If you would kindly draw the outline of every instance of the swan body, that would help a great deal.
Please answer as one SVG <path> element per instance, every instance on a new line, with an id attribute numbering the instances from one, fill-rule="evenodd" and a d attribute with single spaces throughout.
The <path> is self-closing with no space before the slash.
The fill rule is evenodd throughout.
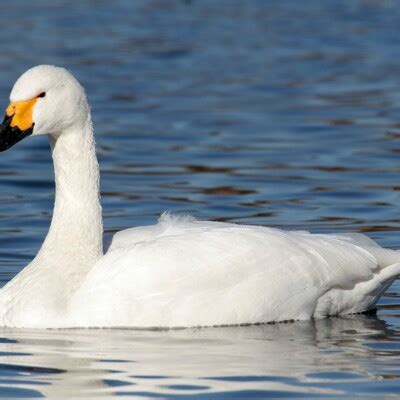
<path id="1" fill-rule="evenodd" d="M 358 234 L 328 235 L 297 231 L 287 232 L 271 228 L 215 222 L 198 221 L 190 217 L 175 217 L 164 213 L 156 225 L 127 229 L 115 234 L 107 253 L 103 255 L 101 209 L 99 199 L 99 170 L 97 162 L 90 113 L 84 90 L 67 70 L 53 66 L 38 66 L 29 70 L 18 79 L 10 95 L 11 102 L 0 130 L 0 150 L 5 150 L 26 136 L 49 135 L 55 173 L 56 195 L 52 222 L 47 236 L 36 258 L 0 290 L 0 326 L 44 328 L 83 327 L 185 327 L 246 324 L 305 319 L 360 312 L 373 308 L 385 290 L 400 273 L 400 252 L 384 249 L 365 236 Z"/>

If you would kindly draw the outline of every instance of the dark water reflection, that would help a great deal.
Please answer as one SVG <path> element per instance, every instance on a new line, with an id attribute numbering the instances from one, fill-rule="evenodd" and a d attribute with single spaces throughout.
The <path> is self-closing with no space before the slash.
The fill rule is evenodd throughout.
<path id="1" fill-rule="evenodd" d="M 129 0 L 72 2 L 40 0 L 32 3 L 16 0 L 5 6 L 0 15 L 1 52 L 0 57 L 0 106 L 6 106 L 9 89 L 16 77 L 33 64 L 48 63 L 68 66 L 86 87 L 93 110 L 101 168 L 105 225 L 108 233 L 132 226 L 152 223 L 163 210 L 192 214 L 196 217 L 322 232 L 363 231 L 386 247 L 399 248 L 400 150 L 400 60 L 398 4 L 392 0 L 316 1 L 210 0 Z M 382 397 L 399 393 L 399 348 L 400 284 L 396 282 L 380 303 L 377 316 L 262 327 L 197 331 L 145 332 L 109 331 L 59 332 L 7 331 L 0 332 L 0 397 L 48 395 L 61 397 L 122 394 L 139 397 L 239 397 L 343 395 Z M 44 137 L 26 141 L 0 157 L 0 280 L 4 284 L 33 257 L 47 232 L 53 200 L 53 177 L 48 145 Z"/>

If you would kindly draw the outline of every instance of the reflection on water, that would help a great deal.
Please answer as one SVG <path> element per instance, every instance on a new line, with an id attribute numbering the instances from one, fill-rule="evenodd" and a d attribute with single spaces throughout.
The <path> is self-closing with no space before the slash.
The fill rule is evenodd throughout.
<path id="1" fill-rule="evenodd" d="M 46 396 L 68 398 L 79 396 L 84 397 L 95 394 L 172 398 L 177 396 L 185 398 L 215 398 L 224 391 L 224 398 L 239 397 L 263 398 L 273 395 L 280 397 L 347 396 L 355 390 L 360 394 L 379 394 L 386 391 L 387 381 L 398 379 L 398 373 L 394 369 L 399 354 L 398 335 L 381 320 L 374 317 L 359 316 L 347 318 L 333 318 L 317 321 L 233 328 L 219 328 L 159 331 L 111 330 L 86 330 L 48 331 L 6 330 L 1 332 L 0 348 L 2 360 L 0 385 L 4 387 L 4 394 L 36 395 L 40 393 Z M 391 385 L 392 389 L 400 390 L 398 382 Z"/>
<path id="2" fill-rule="evenodd" d="M 13 0 L 0 12 L 0 108 L 5 108 L 11 84 L 27 67 L 42 63 L 65 65 L 74 72 L 86 88 L 92 106 L 102 177 L 102 196 L 107 234 L 132 226 L 151 223 L 165 210 L 213 219 L 320 232 L 363 231 L 387 247 L 400 248 L 400 159 L 400 60 L 398 3 L 392 0 L 278 1 L 250 0 L 145 0 L 83 1 Z M 345 395 L 397 395 L 400 383 L 400 285 L 397 281 L 379 303 L 378 316 L 246 328 L 151 332 L 131 331 L 0 331 L 0 397 L 51 395 L 63 397 L 121 394 L 143 397 L 204 397 L 217 398 L 278 396 Z M 35 255 L 47 231 L 53 203 L 53 177 L 48 142 L 43 138 L 30 138 L 0 157 L 0 281 L 3 285 Z"/>

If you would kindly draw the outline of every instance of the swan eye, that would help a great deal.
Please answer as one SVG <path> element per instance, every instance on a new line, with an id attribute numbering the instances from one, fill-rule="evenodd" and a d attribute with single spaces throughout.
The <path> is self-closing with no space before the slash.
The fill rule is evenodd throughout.
<path id="1" fill-rule="evenodd" d="M 42 92 L 36 97 L 42 98 L 46 96 L 46 92 Z"/>

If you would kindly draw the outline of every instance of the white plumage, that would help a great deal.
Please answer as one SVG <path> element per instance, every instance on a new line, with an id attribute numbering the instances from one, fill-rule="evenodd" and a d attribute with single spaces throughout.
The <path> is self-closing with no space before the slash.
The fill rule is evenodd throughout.
<path id="1" fill-rule="evenodd" d="M 123 231 L 115 237 L 107 253 L 90 272 L 73 299 L 73 308 L 83 304 L 84 313 L 78 313 L 73 325 L 83 325 L 106 326 L 187 326 L 228 325 L 302 319 L 338 314 L 361 312 L 373 306 L 391 280 L 381 279 L 382 270 L 387 266 L 390 277 L 399 272 L 400 264 L 391 265 L 400 259 L 397 252 L 383 249 L 352 237 L 328 235 L 313 235 L 306 232 L 286 232 L 269 228 L 181 219 L 168 216 L 154 226 Z"/>
<path id="2" fill-rule="evenodd" d="M 314 235 L 307 232 L 287 232 L 271 228 L 199 221 L 189 217 L 175 217 L 165 213 L 156 225 L 125 230 L 116 234 L 106 254 L 102 254 L 102 226 L 98 192 L 98 170 L 89 111 L 83 89 L 66 70 L 50 66 L 40 66 L 27 71 L 17 82 L 11 95 L 16 94 L 24 101 L 33 93 L 46 91 L 47 95 L 34 114 L 34 135 L 49 134 L 55 167 L 56 199 L 52 223 L 47 237 L 36 258 L 0 291 L 0 325 L 30 327 L 177 327 L 229 325 L 318 318 L 333 315 L 362 312 L 374 307 L 379 298 L 400 272 L 400 257 L 398 251 L 384 249 L 365 236 L 357 234 L 339 235 Z"/>

